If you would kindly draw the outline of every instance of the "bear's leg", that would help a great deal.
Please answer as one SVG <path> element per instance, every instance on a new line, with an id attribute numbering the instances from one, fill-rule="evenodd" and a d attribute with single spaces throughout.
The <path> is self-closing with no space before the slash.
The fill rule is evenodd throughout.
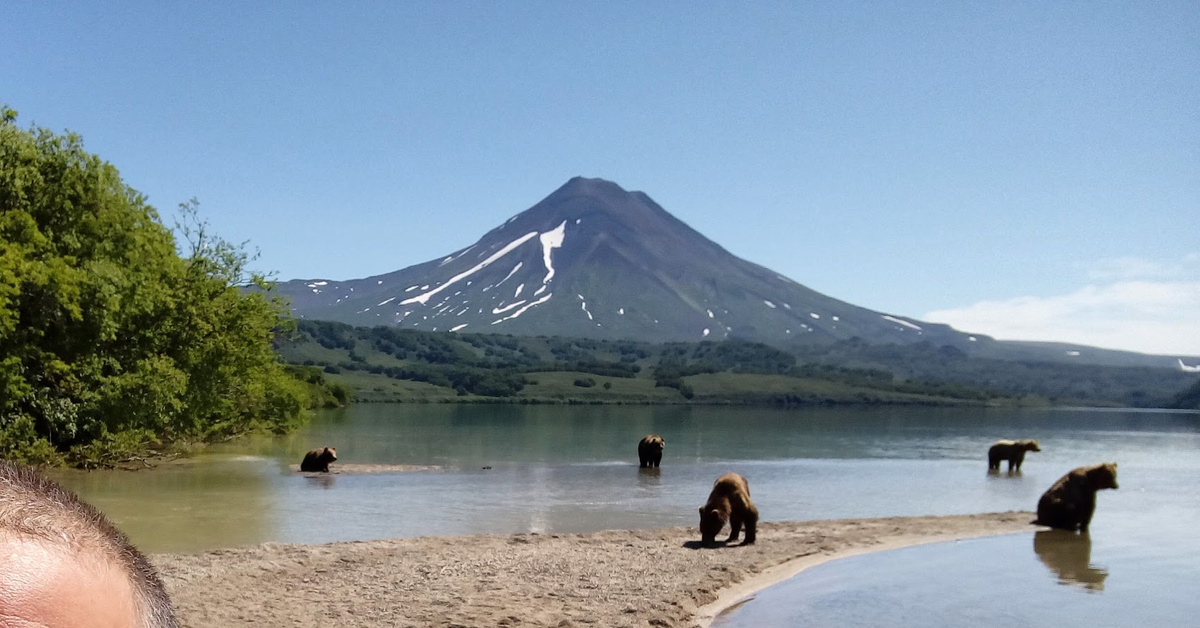
<path id="1" fill-rule="evenodd" d="M 744 544 L 748 545 L 755 543 L 756 537 L 756 527 L 757 519 L 754 517 L 748 517 L 745 523 L 746 532 L 745 537 Z"/>
<path id="2" fill-rule="evenodd" d="M 1073 531 L 1077 528 L 1080 521 L 1080 514 L 1073 505 L 1060 503 L 1057 509 L 1052 511 L 1050 520 L 1046 523 L 1051 527 Z"/>
<path id="3" fill-rule="evenodd" d="M 1093 517 L 1095 508 L 1095 501 L 1092 500 L 1081 507 L 1079 513 L 1079 528 L 1081 532 L 1087 532 L 1091 521 Z"/>
<path id="4" fill-rule="evenodd" d="M 742 524 L 742 520 L 740 516 L 733 514 L 730 519 L 731 533 L 726 542 L 731 543 L 737 541 L 740 535 Z"/>

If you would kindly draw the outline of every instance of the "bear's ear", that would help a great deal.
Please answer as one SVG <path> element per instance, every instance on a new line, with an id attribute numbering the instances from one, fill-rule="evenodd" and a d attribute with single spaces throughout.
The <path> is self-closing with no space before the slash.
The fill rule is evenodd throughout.
<path id="1" fill-rule="evenodd" d="M 705 513 L 705 509 L 703 506 L 699 508 L 699 512 L 702 517 Z"/>

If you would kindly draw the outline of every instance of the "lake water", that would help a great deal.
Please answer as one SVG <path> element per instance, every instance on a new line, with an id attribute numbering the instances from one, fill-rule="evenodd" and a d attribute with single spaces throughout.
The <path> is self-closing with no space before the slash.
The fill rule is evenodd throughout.
<path id="1" fill-rule="evenodd" d="M 406 405 L 363 405 L 320 414 L 308 427 L 290 436 L 239 441 L 202 456 L 147 472 L 61 472 L 58 478 L 104 511 L 146 551 L 192 551 L 273 541 L 313 543 L 408 536 L 533 532 L 586 532 L 600 529 L 693 526 L 714 479 L 728 470 L 746 475 L 764 521 L 1033 510 L 1041 493 L 1071 467 L 1107 461 L 1118 461 L 1120 490 L 1101 492 L 1090 538 L 1052 538 L 1032 533 L 865 556 L 818 567 L 744 605 L 722 620 L 729 626 L 794 624 L 797 618 L 825 617 L 814 625 L 873 625 L 1052 624 L 1041 620 L 1066 597 L 1105 620 L 1114 606 L 1147 607 L 1146 617 L 1193 618 L 1200 615 L 1191 592 L 1200 570 L 1200 414 L 1064 409 L 882 408 L 791 409 L 738 407 Z M 434 465 L 438 470 L 365 475 L 337 474 L 315 477 L 290 471 L 309 448 L 337 446 L 341 464 Z M 1044 451 L 1028 455 L 1021 475 L 987 474 L 986 448 L 997 438 L 1038 438 Z M 664 435 L 667 445 L 660 470 L 639 470 L 636 455 L 637 440 L 651 431 Z M 923 594 L 937 616 L 924 619 L 910 612 Z M 1023 583 L 1035 585 L 1037 595 L 1022 590 Z"/>

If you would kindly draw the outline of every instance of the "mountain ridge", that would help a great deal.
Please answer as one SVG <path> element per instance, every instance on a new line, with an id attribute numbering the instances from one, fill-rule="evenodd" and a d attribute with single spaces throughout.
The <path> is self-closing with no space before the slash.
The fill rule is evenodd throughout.
<path id="1" fill-rule="evenodd" d="M 355 280 L 294 280 L 277 284 L 278 291 L 291 299 L 293 313 L 300 318 L 337 321 L 362 326 L 385 325 L 422 330 L 640 340 L 656 342 L 738 338 L 788 347 L 860 338 L 870 343 L 950 345 L 969 354 L 1011 353 L 1019 357 L 1038 351 L 1004 346 L 987 336 L 956 331 L 948 326 L 866 309 L 819 293 L 772 270 L 736 256 L 674 216 L 642 191 L 626 191 L 613 181 L 575 176 L 536 204 L 485 233 L 479 240 L 446 256 L 395 271 Z M 1046 359 L 1096 358 L 1132 364 L 1124 352 L 1067 348 L 1057 357 L 1046 351 Z"/>

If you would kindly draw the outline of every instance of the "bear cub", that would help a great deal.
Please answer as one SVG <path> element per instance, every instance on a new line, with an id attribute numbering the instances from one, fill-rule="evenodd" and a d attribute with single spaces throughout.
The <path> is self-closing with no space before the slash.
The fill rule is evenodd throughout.
<path id="1" fill-rule="evenodd" d="M 308 452 L 305 456 L 300 466 L 300 470 L 306 472 L 329 472 L 329 464 L 337 460 L 336 448 L 326 447 L 322 449 L 316 449 Z"/>
<path id="2" fill-rule="evenodd" d="M 989 470 L 999 470 L 1001 461 L 1008 461 L 1008 471 L 1019 471 L 1025 456 L 1026 452 L 1040 452 L 1041 450 L 1036 440 L 997 440 L 990 448 L 988 452 Z"/>
<path id="3" fill-rule="evenodd" d="M 1038 502 L 1037 518 L 1031 523 L 1061 529 L 1087 531 L 1095 510 L 1096 500 L 1096 491 L 1104 489 L 1117 489 L 1117 463 L 1104 463 L 1076 468 L 1062 477 L 1043 494 Z"/>
<path id="4" fill-rule="evenodd" d="M 641 468 L 652 467 L 659 467 L 665 445 L 664 439 L 659 434 L 651 434 L 644 437 L 640 442 L 638 446 L 638 454 Z"/>
<path id="5" fill-rule="evenodd" d="M 728 521 L 731 527 L 731 533 L 726 543 L 737 541 L 744 524 L 746 532 L 744 544 L 753 544 L 756 539 L 756 526 L 759 516 L 758 511 L 752 503 L 746 479 L 739 474 L 730 472 L 721 476 L 716 481 L 705 506 L 700 508 L 700 529 L 703 544 L 710 545 L 715 544 L 717 535 Z"/>

